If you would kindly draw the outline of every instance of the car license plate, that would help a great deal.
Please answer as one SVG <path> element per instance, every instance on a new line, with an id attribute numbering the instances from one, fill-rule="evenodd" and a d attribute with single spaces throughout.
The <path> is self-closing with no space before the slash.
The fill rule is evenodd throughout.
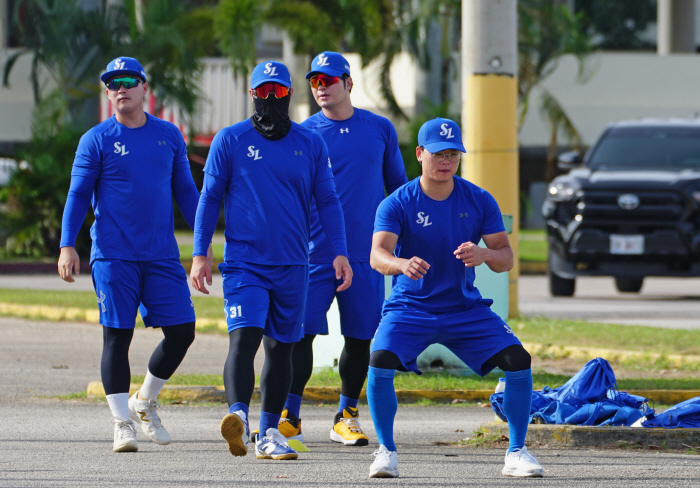
<path id="1" fill-rule="evenodd" d="M 642 254 L 644 251 L 644 235 L 622 235 L 610 234 L 610 254 Z"/>

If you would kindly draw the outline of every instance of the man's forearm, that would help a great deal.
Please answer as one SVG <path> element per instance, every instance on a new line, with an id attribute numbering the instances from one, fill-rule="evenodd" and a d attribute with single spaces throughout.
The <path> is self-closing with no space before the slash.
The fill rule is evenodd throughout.
<path id="1" fill-rule="evenodd" d="M 384 249 L 372 249 L 370 257 L 370 264 L 373 269 L 384 275 L 396 275 L 404 273 L 400 267 L 403 260 L 395 256 Z"/>
<path id="2" fill-rule="evenodd" d="M 499 273 L 509 271 L 514 267 L 514 263 L 513 253 L 511 247 L 496 249 L 490 249 L 490 257 L 484 260 L 485 264 L 493 271 Z"/>

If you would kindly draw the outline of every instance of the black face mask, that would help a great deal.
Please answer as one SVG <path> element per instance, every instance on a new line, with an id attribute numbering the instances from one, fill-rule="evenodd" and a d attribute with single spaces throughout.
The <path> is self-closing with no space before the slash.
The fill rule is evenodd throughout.
<path id="1" fill-rule="evenodd" d="M 250 119 L 253 126 L 264 137 L 271 140 L 277 140 L 282 138 L 288 134 L 291 129 L 292 122 L 289 117 L 290 94 L 280 99 L 271 94 L 267 99 L 262 99 L 257 97 L 253 97 L 255 112 Z"/>

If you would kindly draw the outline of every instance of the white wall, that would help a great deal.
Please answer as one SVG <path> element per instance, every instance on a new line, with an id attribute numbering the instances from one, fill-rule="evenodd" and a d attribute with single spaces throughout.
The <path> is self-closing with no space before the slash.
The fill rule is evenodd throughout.
<path id="1" fill-rule="evenodd" d="M 692 117 L 695 113 L 700 114 L 700 55 L 686 54 L 659 56 L 653 53 L 607 53 L 594 54 L 587 62 L 593 74 L 587 84 L 575 83 L 577 67 L 574 57 L 565 57 L 555 72 L 543 84 L 561 103 L 582 135 L 584 144 L 591 144 L 609 122 L 622 119 L 631 119 L 651 117 Z M 536 101 L 539 93 L 535 92 L 528 115 L 520 133 L 520 144 L 527 146 L 546 146 L 548 141 L 547 130 L 540 118 Z"/>
<path id="2" fill-rule="evenodd" d="M 544 85 L 562 104 L 581 133 L 585 144 L 592 143 L 608 122 L 628 118 L 655 117 L 689 117 L 700 112 L 700 55 L 690 54 L 659 56 L 653 53 L 606 53 L 592 55 L 586 63 L 592 73 L 587 83 L 576 83 L 577 66 L 573 57 L 565 57 Z M 210 131 L 229 125 L 248 116 L 252 107 L 245 95 L 245 87 L 236 87 L 224 60 L 212 59 L 202 87 L 207 95 L 198 114 L 198 126 Z M 29 82 L 30 56 L 23 56 L 16 64 L 10 79 L 11 89 L 0 89 L 0 142 L 17 142 L 29 140 L 33 97 Z M 362 70 L 359 55 L 347 54 L 355 84 L 352 95 L 354 105 L 386 116 L 387 112 L 379 94 L 380 65 L 375 63 Z M 416 99 L 416 67 L 408 55 L 402 53 L 392 67 L 392 83 L 399 103 L 409 116 L 413 115 Z M 536 101 L 539 95 L 536 90 L 532 95 L 531 109 L 520 133 L 520 144 L 527 146 L 547 146 L 548 133 L 540 118 Z M 0 50 L 0 64 L 3 64 L 10 50 Z M 302 79 L 295 79 L 295 86 L 306 82 Z M 303 118 L 293 114 L 295 122 Z"/>
<path id="3" fill-rule="evenodd" d="M 31 136 L 31 113 L 34 105 L 32 89 L 29 79 L 31 59 L 31 55 L 26 55 L 19 58 L 13 68 L 9 81 L 10 88 L 0 87 L 0 142 L 15 142 L 28 141 Z M 10 49 L 0 49 L 0 74 L 4 68 L 6 58 L 18 50 Z"/>

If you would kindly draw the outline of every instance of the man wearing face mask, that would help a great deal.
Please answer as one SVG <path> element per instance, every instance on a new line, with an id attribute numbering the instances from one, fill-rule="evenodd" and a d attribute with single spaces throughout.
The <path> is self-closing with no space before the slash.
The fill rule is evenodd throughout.
<path id="1" fill-rule="evenodd" d="M 291 382 L 293 345 L 304 336 L 303 322 L 308 280 L 308 247 L 311 200 L 315 200 L 321 223 L 335 255 L 333 265 L 340 292 L 351 285 L 352 273 L 347 256 L 343 213 L 336 192 L 326 144 L 319 135 L 291 121 L 288 114 L 292 91 L 290 73 L 282 63 L 267 61 L 256 66 L 251 77 L 250 94 L 256 110 L 250 119 L 221 130 L 214 138 L 206 164 L 203 188 L 196 215 L 191 277 L 194 288 L 208 295 L 205 283 L 211 285 L 211 266 L 206 259 L 206 251 L 215 228 L 222 199 L 225 197 L 225 262 L 218 266 L 223 277 L 224 305 L 230 340 L 229 352 L 224 368 L 224 381 L 229 412 L 221 421 L 221 432 L 233 456 L 245 456 L 249 437 L 248 412 L 254 385 L 254 358 L 261 342 L 265 349 L 265 361 L 260 382 L 262 404 L 258 434 L 255 439 L 255 455 L 261 459 L 296 459 L 298 455 L 277 428 Z"/>
<path id="2" fill-rule="evenodd" d="M 305 337 L 294 346 L 292 383 L 279 428 L 288 439 L 303 440 L 300 413 L 303 392 L 313 370 L 313 343 L 317 334 L 329 334 L 327 315 L 333 301 L 337 300 L 340 317 L 340 330 L 345 340 L 338 364 L 341 381 L 340 401 L 330 432 L 331 440 L 349 446 L 366 446 L 369 442 L 359 423 L 358 403 L 368 370 L 371 340 L 380 321 L 385 290 L 384 277 L 369 266 L 373 224 L 377 207 L 384 197 L 408 182 L 394 127 L 386 118 L 353 106 L 350 95 L 353 87 L 349 62 L 340 53 L 327 51 L 316 56 L 307 75 L 313 96 L 321 109 L 301 124 L 322 136 L 329 149 L 337 190 L 345 218 L 348 253 L 353 270 L 353 287 L 341 293 L 336 292 L 337 285 L 331 265 L 334 255 L 313 206 L 311 216 L 309 287 L 304 325 Z"/>

